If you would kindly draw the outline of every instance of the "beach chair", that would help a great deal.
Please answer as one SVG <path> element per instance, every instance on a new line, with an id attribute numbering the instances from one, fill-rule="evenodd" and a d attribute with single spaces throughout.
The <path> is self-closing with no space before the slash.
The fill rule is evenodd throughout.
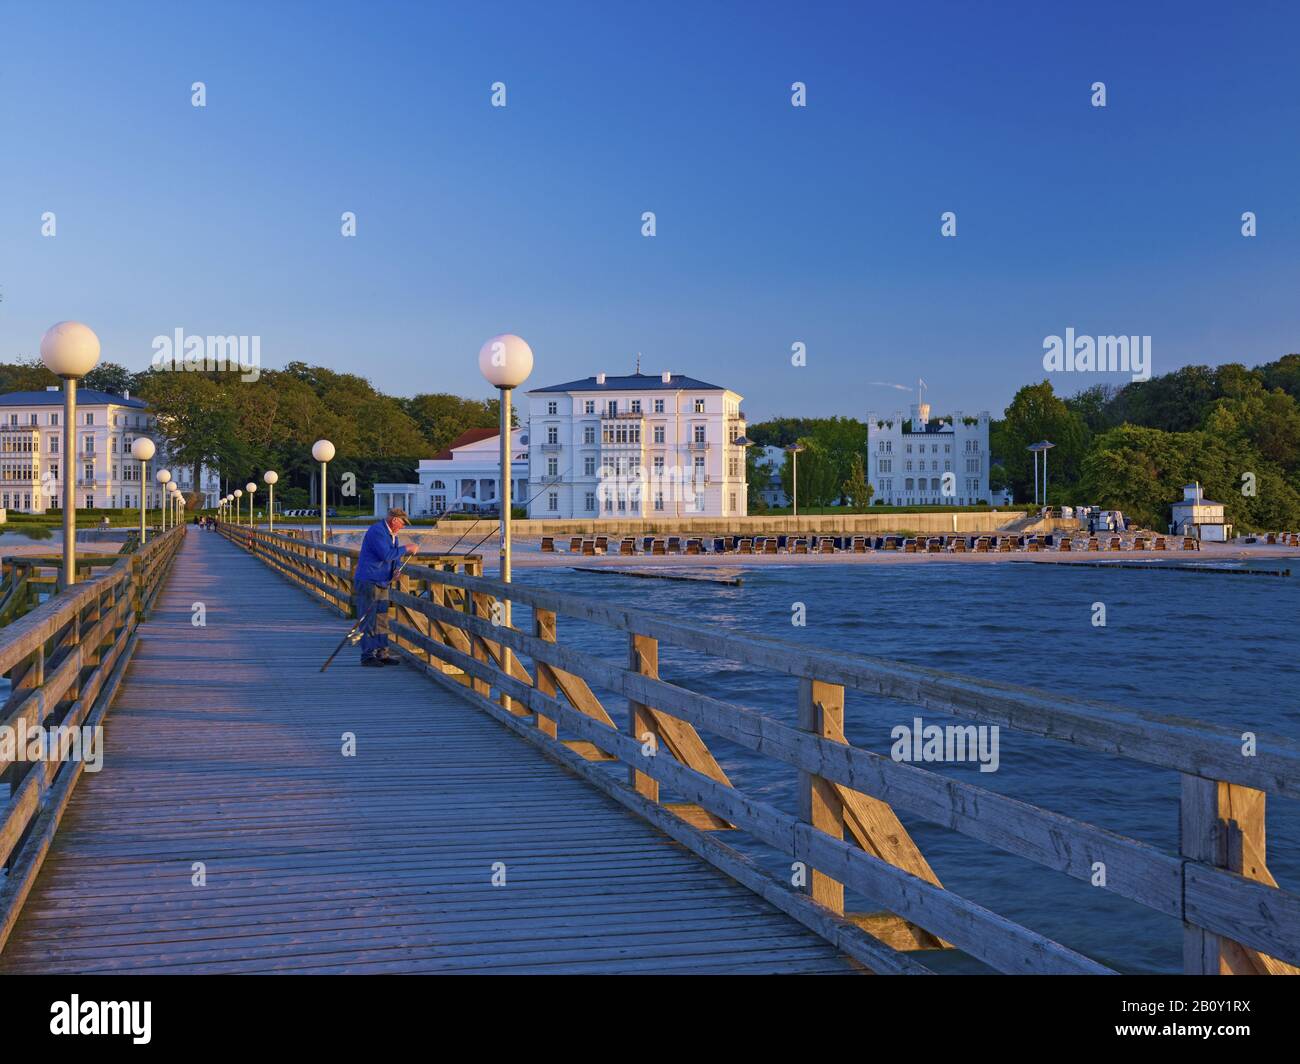
<path id="1" fill-rule="evenodd" d="M 932 537 L 927 540 L 925 548 L 927 553 L 941 553 L 943 548 L 943 544 L 941 539 L 937 537 Z"/>
<path id="2" fill-rule="evenodd" d="M 867 553 L 867 546 L 865 537 L 861 536 L 854 536 L 851 541 L 851 549 L 852 553 Z"/>
<path id="3" fill-rule="evenodd" d="M 1027 552 L 1039 552 L 1041 549 L 1041 544 L 1039 538 L 1035 536 L 1036 537 L 1030 537 L 1024 548 Z"/>
<path id="4" fill-rule="evenodd" d="M 1156 536 L 1154 540 L 1152 549 L 1156 551 L 1163 551 L 1167 550 L 1166 539 L 1163 537 Z"/>
<path id="5" fill-rule="evenodd" d="M 1013 537 L 1006 536 L 998 538 L 997 552 L 1011 552 L 1013 549 Z"/>
<path id="6" fill-rule="evenodd" d="M 796 538 L 793 542 L 791 553 L 798 554 L 809 554 L 808 541 L 802 538 Z"/>
<path id="7" fill-rule="evenodd" d="M 1190 551 L 1199 550 L 1199 543 L 1193 536 L 1184 536 L 1182 548 L 1185 551 Z"/>
<path id="8" fill-rule="evenodd" d="M 677 554 L 681 553 L 682 547 L 681 537 L 677 536 L 669 536 L 667 540 L 667 545 L 666 549 L 669 554 Z"/>
<path id="9" fill-rule="evenodd" d="M 753 553 L 753 541 L 749 538 L 740 538 L 736 544 L 736 552 L 739 554 L 744 554 L 748 555 Z"/>
<path id="10" fill-rule="evenodd" d="M 1122 548 L 1121 538 L 1118 536 L 1111 536 L 1106 550 L 1120 551 Z"/>
<path id="11" fill-rule="evenodd" d="M 767 537 L 763 542 L 762 554 L 774 555 L 778 553 L 778 540 L 774 537 Z"/>
<path id="12" fill-rule="evenodd" d="M 1144 551 L 1148 549 L 1147 539 L 1138 535 L 1134 540 L 1132 549 L 1136 551 Z"/>
<path id="13" fill-rule="evenodd" d="M 950 548 L 953 553 L 963 553 L 967 552 L 967 542 L 965 537 L 955 537 L 951 543 Z"/>
<path id="14" fill-rule="evenodd" d="M 1073 543 L 1071 539 L 1067 537 L 1062 537 L 1059 544 L 1059 551 L 1073 551 Z"/>
<path id="15" fill-rule="evenodd" d="M 555 551 L 554 537 L 542 537 L 540 548 L 542 552 L 549 553 L 554 553 Z"/>
<path id="16" fill-rule="evenodd" d="M 904 539 L 902 548 L 904 553 L 917 553 L 918 547 L 916 540 L 911 538 Z"/>
<path id="17" fill-rule="evenodd" d="M 833 554 L 836 550 L 836 546 L 834 540 L 830 537 L 821 537 L 818 543 L 818 553 L 823 554 Z"/>
<path id="18" fill-rule="evenodd" d="M 702 545 L 701 540 L 694 538 L 686 539 L 685 548 L 685 554 L 690 555 L 698 555 L 702 553 Z"/>
<path id="19" fill-rule="evenodd" d="M 636 551 L 635 546 L 635 539 L 631 537 L 626 537 L 620 542 L 619 551 L 619 555 L 635 555 Z"/>
<path id="20" fill-rule="evenodd" d="M 653 536 L 644 536 L 642 542 L 642 552 L 647 554 L 651 553 L 654 542 L 655 541 Z"/>
<path id="21" fill-rule="evenodd" d="M 990 538 L 981 536 L 976 539 L 974 546 L 974 551 L 978 553 L 990 552 Z"/>
<path id="22" fill-rule="evenodd" d="M 1100 550 L 1099 539 L 1095 536 L 1093 536 L 1088 538 L 1086 550 L 1091 552 Z"/>
<path id="23" fill-rule="evenodd" d="M 596 552 L 602 554 L 608 553 L 608 536 L 597 536 L 595 539 Z"/>
<path id="24" fill-rule="evenodd" d="M 1276 545 L 1277 537 L 1276 533 L 1269 532 L 1266 537 L 1266 545 Z"/>
<path id="25" fill-rule="evenodd" d="M 666 548 L 665 541 L 659 538 L 655 538 L 652 544 L 651 555 L 666 555 Z"/>
<path id="26" fill-rule="evenodd" d="M 581 551 L 582 547 L 582 536 L 574 536 L 570 538 L 569 551 L 573 553 L 577 553 Z"/>
<path id="27" fill-rule="evenodd" d="M 597 552 L 595 540 L 583 540 L 581 546 L 581 553 L 585 556 L 594 556 Z"/>

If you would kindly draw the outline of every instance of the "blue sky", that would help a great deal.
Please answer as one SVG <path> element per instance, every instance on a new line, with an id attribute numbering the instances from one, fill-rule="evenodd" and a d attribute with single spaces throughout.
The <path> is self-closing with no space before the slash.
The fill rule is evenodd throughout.
<path id="1" fill-rule="evenodd" d="M 928 382 L 936 410 L 1001 411 L 1019 385 L 1041 378 L 1043 337 L 1064 332 L 1151 334 L 1155 373 L 1198 362 L 1267 361 L 1300 348 L 1300 16 L 1283 4 L 655 4 L 33 3 L 0 0 L 0 359 L 36 354 L 42 330 L 64 317 L 84 320 L 100 333 L 106 358 L 144 369 L 157 334 L 259 334 L 265 365 L 301 359 L 365 375 L 386 392 L 448 391 L 486 396 L 475 354 L 488 335 L 515 330 L 534 346 L 537 386 L 634 367 L 689 373 L 741 391 L 751 422 L 776 414 L 855 415 L 904 407 L 909 396 L 871 382 Z M 1054 382 L 1068 394 L 1097 381 L 1073 373 Z M 358 237 L 339 236 L 341 212 L 357 212 Z M 957 212 L 958 237 L 940 237 L 941 212 Z M 808 107 L 790 106 L 791 82 L 808 84 Z M 1260 235 L 1242 238 L 1240 215 L 1256 211 Z M 490 107 L 492 82 L 506 82 L 508 107 Z M 191 83 L 206 82 L 208 107 L 191 107 Z M 57 213 L 58 236 L 41 237 L 42 212 Z M 658 235 L 641 236 L 641 212 L 656 212 Z M 1107 108 L 1089 105 L 1096 80 L 1107 83 Z M 793 342 L 807 344 L 808 365 L 790 366 Z"/>

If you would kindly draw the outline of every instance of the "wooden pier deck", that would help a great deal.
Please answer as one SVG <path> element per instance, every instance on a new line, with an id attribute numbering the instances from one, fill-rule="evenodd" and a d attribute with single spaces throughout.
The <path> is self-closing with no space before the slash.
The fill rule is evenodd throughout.
<path id="1" fill-rule="evenodd" d="M 317 670 L 348 624 L 223 537 L 190 529 L 149 619 L 107 720 L 103 771 L 82 775 L 0 961 L 1 973 L 402 972 L 624 972 L 849 973 L 860 969 L 827 941 L 639 818 L 451 691 L 430 682 L 414 667 L 362 670 L 348 648 L 325 675 Z M 206 626 L 191 623 L 198 602 L 206 611 Z M 342 755 L 347 734 L 355 735 L 355 756 Z"/>

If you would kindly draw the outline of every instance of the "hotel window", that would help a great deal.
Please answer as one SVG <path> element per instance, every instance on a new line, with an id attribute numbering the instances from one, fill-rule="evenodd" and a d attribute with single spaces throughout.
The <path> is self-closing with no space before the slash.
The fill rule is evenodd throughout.
<path id="1" fill-rule="evenodd" d="M 914 487 L 914 482 L 913 478 L 905 478 L 904 485 L 905 483 L 905 490 L 912 491 Z"/>
<path id="2" fill-rule="evenodd" d="M 585 509 L 590 512 L 594 512 L 596 509 L 596 493 L 589 491 L 585 493 Z"/>
<path id="3" fill-rule="evenodd" d="M 905 464 L 906 471 L 911 472 L 913 469 L 913 462 L 909 459 Z"/>
<path id="4" fill-rule="evenodd" d="M 87 494 L 85 497 L 85 502 L 84 504 L 86 509 L 94 509 L 94 498 L 93 494 Z"/>
<path id="5" fill-rule="evenodd" d="M 703 492 L 700 492 L 695 495 L 695 507 L 696 511 L 702 513 L 705 509 L 705 496 Z"/>
<path id="6" fill-rule="evenodd" d="M 665 412 L 665 401 L 662 399 L 654 399 L 653 411 L 660 414 Z"/>
<path id="7" fill-rule="evenodd" d="M 618 402 L 615 398 L 607 401 L 607 412 L 609 416 L 616 416 L 618 409 Z"/>
<path id="8" fill-rule="evenodd" d="M 94 425 L 94 416 L 93 412 L 86 412 L 84 416 L 84 424 L 88 426 Z"/>
<path id="9" fill-rule="evenodd" d="M 59 413 L 51 413 L 50 418 L 50 426 L 57 426 L 59 423 Z"/>
<path id="10" fill-rule="evenodd" d="M 705 413 L 705 400 L 701 398 L 694 399 L 694 413 Z"/>
<path id="11" fill-rule="evenodd" d="M 654 474 L 658 475 L 662 475 L 664 470 L 664 457 L 656 455 L 652 458 Z"/>
<path id="12" fill-rule="evenodd" d="M 547 403 L 547 415 L 556 415 L 558 411 L 558 407 L 556 401 L 551 401 Z"/>
<path id="13" fill-rule="evenodd" d="M 587 414 L 593 414 L 595 411 L 595 400 L 584 400 L 584 412 Z"/>
<path id="14" fill-rule="evenodd" d="M 736 493 L 733 492 L 729 494 L 729 510 L 733 512 L 737 510 Z"/>
<path id="15" fill-rule="evenodd" d="M 10 415 L 10 423 L 13 427 L 18 425 L 18 419 L 19 415 L 15 413 Z"/>
<path id="16" fill-rule="evenodd" d="M 547 459 L 547 473 L 548 477 L 555 477 L 558 473 L 558 459 L 555 457 L 551 457 Z"/>
<path id="17" fill-rule="evenodd" d="M 703 425 L 696 425 L 694 428 L 694 442 L 697 444 L 704 444 L 706 427 Z"/>
<path id="18" fill-rule="evenodd" d="M 586 456 L 584 459 L 584 476 L 595 476 L 595 456 Z"/>
<path id="19" fill-rule="evenodd" d="M 38 416 L 35 412 L 29 415 L 29 425 L 34 426 L 38 425 Z"/>
<path id="20" fill-rule="evenodd" d="M 653 442 L 657 444 L 663 444 L 665 441 L 665 427 L 662 425 L 654 425 Z"/>
<path id="21" fill-rule="evenodd" d="M 558 511 L 558 493 L 553 491 L 548 493 L 548 510 L 552 512 Z"/>
<path id="22" fill-rule="evenodd" d="M 631 412 L 638 414 L 642 412 L 642 407 L 641 400 L 631 400 Z"/>
<path id="23" fill-rule="evenodd" d="M 554 445 L 558 444 L 558 426 L 547 426 L 547 445 Z"/>
<path id="24" fill-rule="evenodd" d="M 940 490 L 940 482 L 938 478 L 931 478 L 931 491 L 936 492 Z"/>
<path id="25" fill-rule="evenodd" d="M 589 425 L 584 427 L 583 441 L 585 445 L 595 445 L 595 426 Z"/>
<path id="26" fill-rule="evenodd" d="M 906 453 L 911 454 L 913 451 L 913 446 L 909 442 L 906 446 Z"/>
<path id="27" fill-rule="evenodd" d="M 94 436 L 83 436 L 83 453 L 88 454 L 94 454 L 95 450 L 94 443 Z"/>
<path id="28" fill-rule="evenodd" d="M 703 456 L 697 456 L 694 461 L 694 475 L 696 479 L 703 479 L 705 475 L 705 460 Z"/>
<path id="29" fill-rule="evenodd" d="M 94 468 L 93 463 L 86 463 L 84 467 L 84 480 L 94 480 Z"/>

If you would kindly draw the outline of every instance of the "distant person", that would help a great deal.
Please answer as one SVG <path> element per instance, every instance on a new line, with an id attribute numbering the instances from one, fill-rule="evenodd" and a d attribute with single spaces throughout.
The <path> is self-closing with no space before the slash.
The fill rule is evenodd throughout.
<path id="1" fill-rule="evenodd" d="M 357 614 L 361 621 L 361 665 L 368 667 L 401 664 L 401 659 L 390 652 L 388 629 L 388 592 L 397 564 L 404 554 L 415 553 L 417 549 L 414 545 L 400 545 L 396 538 L 410 520 L 402 508 L 390 508 L 384 520 L 376 522 L 368 529 L 363 539 L 354 575 Z"/>

